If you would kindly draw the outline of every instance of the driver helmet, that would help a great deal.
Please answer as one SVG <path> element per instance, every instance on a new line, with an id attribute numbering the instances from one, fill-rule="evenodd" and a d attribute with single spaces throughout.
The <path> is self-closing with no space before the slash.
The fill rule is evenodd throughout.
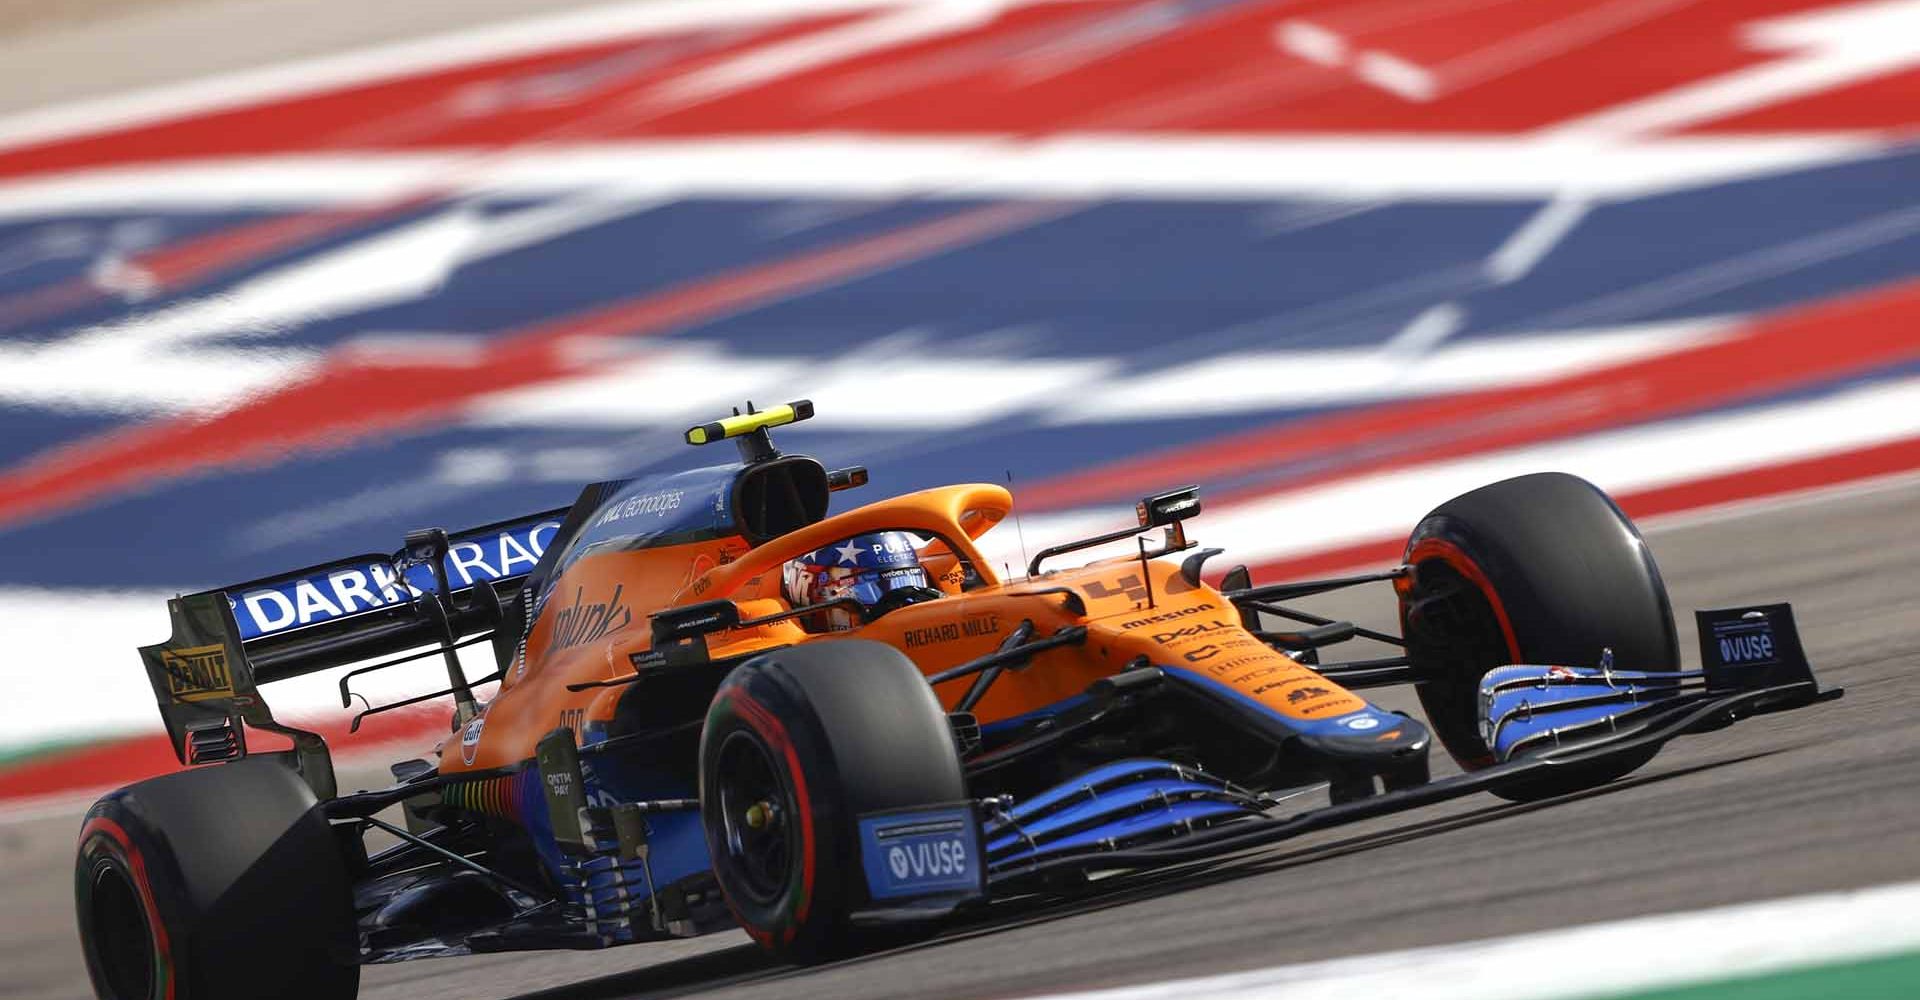
<path id="1" fill-rule="evenodd" d="M 940 596 L 919 561 L 912 535 L 901 531 L 884 531 L 854 536 L 837 545 L 829 545 L 790 561 L 783 568 L 783 589 L 787 600 L 797 608 L 850 596 L 866 608 L 868 621 L 901 605 Z M 808 626 L 815 631 L 845 631 L 860 623 L 855 614 L 843 606 L 823 610 Z"/>

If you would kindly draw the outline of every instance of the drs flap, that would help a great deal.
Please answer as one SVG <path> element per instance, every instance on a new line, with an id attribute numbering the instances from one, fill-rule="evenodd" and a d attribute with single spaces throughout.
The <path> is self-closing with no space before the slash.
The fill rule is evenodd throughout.
<path id="1" fill-rule="evenodd" d="M 405 604 L 436 589 L 432 566 L 425 563 L 404 565 L 387 556 L 371 553 L 226 588 L 242 642 Z M 547 512 L 454 534 L 443 562 L 450 583 L 457 592 L 482 583 L 518 578 L 532 572 L 559 528 L 565 510 Z"/>

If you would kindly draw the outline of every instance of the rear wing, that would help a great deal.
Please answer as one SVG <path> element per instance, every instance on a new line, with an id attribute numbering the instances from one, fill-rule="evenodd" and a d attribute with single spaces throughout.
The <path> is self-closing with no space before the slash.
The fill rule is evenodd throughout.
<path id="1" fill-rule="evenodd" d="M 421 647 L 438 645 L 461 692 L 466 684 L 451 650 L 461 637 L 499 629 L 505 608 L 539 563 L 543 552 L 561 530 L 569 509 L 561 508 L 450 534 L 437 530 L 409 533 L 407 547 L 391 555 L 366 554 L 169 600 L 172 635 L 166 642 L 139 648 L 176 755 L 183 764 L 210 763 L 246 755 L 245 726 L 292 737 L 300 769 L 323 798 L 332 796 L 332 770 L 319 736 L 278 724 L 257 691 L 259 685 Z"/>
<path id="2" fill-rule="evenodd" d="M 222 588 L 232 611 L 237 632 L 259 683 L 267 683 L 438 641 L 443 630 L 433 598 L 439 593 L 438 575 L 429 554 L 404 549 L 391 555 L 365 554 Z M 536 566 L 563 523 L 567 507 L 469 529 L 448 536 L 439 569 L 447 580 L 452 607 L 445 609 L 457 619 L 453 625 L 491 625 L 492 598 L 509 598 Z"/>

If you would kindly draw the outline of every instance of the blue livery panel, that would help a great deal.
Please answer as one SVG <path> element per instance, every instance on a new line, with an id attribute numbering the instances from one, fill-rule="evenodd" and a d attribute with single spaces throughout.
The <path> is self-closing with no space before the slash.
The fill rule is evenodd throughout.
<path id="1" fill-rule="evenodd" d="M 971 806 L 962 806 L 862 817 L 859 822 L 860 849 L 869 891 L 877 901 L 941 894 L 982 892 L 984 868 Z"/>
<path id="2" fill-rule="evenodd" d="M 549 567 L 544 568 L 535 582 L 534 607 L 537 613 L 551 595 L 553 585 L 577 559 L 604 547 L 634 549 L 707 540 L 737 534 L 732 492 L 743 466 L 733 464 L 692 469 L 676 473 L 597 484 L 609 494 L 570 536 L 561 540 Z"/>

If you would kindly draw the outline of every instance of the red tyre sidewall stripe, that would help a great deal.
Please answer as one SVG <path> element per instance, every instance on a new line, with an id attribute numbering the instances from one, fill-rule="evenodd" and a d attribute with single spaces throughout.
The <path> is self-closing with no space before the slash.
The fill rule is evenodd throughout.
<path id="1" fill-rule="evenodd" d="M 176 980 L 169 939 L 152 893 L 150 878 L 142 855 L 124 829 L 114 821 L 104 816 L 96 816 L 89 820 L 82 829 L 80 840 L 83 845 L 96 836 L 102 837 L 112 844 L 133 875 L 152 932 L 160 980 L 163 987 L 163 1000 L 176 1000 Z"/>
<path id="2" fill-rule="evenodd" d="M 814 892 L 817 847 L 805 774 L 790 736 L 776 715 L 754 700 L 738 687 L 725 695 L 731 707 L 753 729 L 784 757 L 793 783 L 802 836 L 800 897 L 795 907 L 794 917 L 783 936 L 790 943 L 809 912 Z"/>
<path id="3" fill-rule="evenodd" d="M 1485 596 L 1495 615 L 1507 644 L 1511 663 L 1519 663 L 1522 657 L 1515 633 L 1505 608 L 1489 579 L 1476 562 L 1457 546 L 1443 539 L 1428 537 L 1417 541 L 1408 552 L 1406 561 L 1410 566 L 1429 559 L 1436 559 L 1450 566 L 1477 586 Z"/>
<path id="4" fill-rule="evenodd" d="M 1522 658 L 1516 635 L 1504 605 L 1484 572 L 1473 559 L 1457 546 L 1441 538 L 1428 537 L 1415 542 L 1408 552 L 1405 561 L 1407 565 L 1414 566 L 1424 560 L 1437 560 L 1446 564 L 1474 584 L 1483 594 L 1494 613 L 1507 645 L 1510 663 L 1518 663 Z M 1490 754 L 1470 759 L 1456 759 L 1465 769 L 1474 770 L 1495 763 L 1495 758 Z"/>

